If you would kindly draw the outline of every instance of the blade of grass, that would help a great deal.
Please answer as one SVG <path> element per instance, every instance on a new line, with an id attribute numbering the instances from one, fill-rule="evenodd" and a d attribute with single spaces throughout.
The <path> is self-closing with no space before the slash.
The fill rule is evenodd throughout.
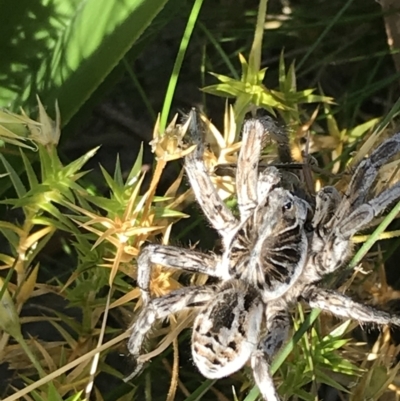
<path id="1" fill-rule="evenodd" d="M 15 257 L 14 261 L 7 274 L 4 280 L 3 279 L 3 284 L 0 288 L 0 302 L 3 296 L 12 277 L 15 270 L 15 267 L 17 263 L 19 258 L 18 257 Z"/>
<path id="2" fill-rule="evenodd" d="M 100 358 L 100 351 L 96 354 L 95 354 L 91 364 L 90 371 L 90 376 L 87 384 L 85 390 L 85 399 L 89 400 L 93 388 L 97 370 Z M 113 288 L 110 285 L 108 293 L 102 322 L 98 340 L 96 348 L 98 349 L 102 345 L 106 329 L 107 329 L 107 322 Z"/>
<path id="3" fill-rule="evenodd" d="M 297 66 L 298 71 L 308 58 L 321 43 L 325 37 L 329 32 L 334 25 L 338 22 L 344 13 L 350 6 L 354 0 L 348 0 L 340 10 L 330 22 L 319 36 L 318 38 L 309 49 L 307 52 L 300 61 Z"/>
<path id="4" fill-rule="evenodd" d="M 240 77 L 231 61 L 229 57 L 223 49 L 220 44 L 204 24 L 199 21 L 199 26 L 215 49 L 227 67 L 231 75 L 235 80 L 239 80 L 241 78 Z"/>
<path id="5" fill-rule="evenodd" d="M 15 401 L 20 399 L 24 396 L 28 394 L 32 391 L 49 382 L 84 362 L 88 359 L 92 357 L 96 354 L 100 352 L 110 348 L 121 341 L 127 339 L 130 335 L 130 331 L 128 330 L 123 333 L 115 338 L 104 344 L 100 347 L 92 350 L 78 358 L 55 371 L 36 381 L 22 389 L 18 391 L 12 395 L 2 400 L 3 401 Z"/>
<path id="6" fill-rule="evenodd" d="M 400 111 L 400 98 L 399 98 L 388 113 L 386 115 L 384 119 L 379 123 L 374 132 L 373 135 L 377 133 L 382 131 L 389 123 L 397 117 Z"/>
<path id="7" fill-rule="evenodd" d="M 379 69 L 383 62 L 384 58 L 380 57 L 377 61 L 374 67 L 369 73 L 367 76 L 367 79 L 365 85 L 366 87 L 370 87 L 377 78 Z M 364 99 L 362 96 L 361 99 L 357 99 L 356 103 L 354 105 L 354 110 L 352 111 L 352 115 L 350 121 L 350 125 L 348 126 L 354 126 L 356 125 L 357 117 L 360 113 L 359 112 L 361 108 L 362 103 Z"/>
<path id="8" fill-rule="evenodd" d="M 216 380 L 207 379 L 188 397 L 184 400 L 187 401 L 195 401 L 200 400 L 201 397 L 215 384 Z"/>
<path id="9" fill-rule="evenodd" d="M 157 118 L 157 116 L 150 102 L 148 97 L 145 92 L 145 91 L 139 81 L 131 66 L 125 57 L 122 60 L 122 61 L 127 72 L 132 81 L 133 84 L 144 104 L 153 123 L 154 124 Z"/>
<path id="10" fill-rule="evenodd" d="M 252 45 L 249 58 L 249 71 L 252 71 L 252 73 L 256 74 L 260 71 L 261 65 L 261 57 L 263 36 L 264 34 L 265 21 L 267 10 L 267 6 L 268 0 L 260 0 L 258 11 L 257 20 L 255 31 L 254 39 Z"/>
<path id="11" fill-rule="evenodd" d="M 192 33 L 199 14 L 201 8 L 204 0 L 195 0 L 195 1 L 190 14 L 188 20 L 178 52 L 177 58 L 176 58 L 171 76 L 165 97 L 161 115 L 160 124 L 160 132 L 164 132 L 167 123 L 172 101 L 176 86 L 179 74 L 184 58 Z"/>

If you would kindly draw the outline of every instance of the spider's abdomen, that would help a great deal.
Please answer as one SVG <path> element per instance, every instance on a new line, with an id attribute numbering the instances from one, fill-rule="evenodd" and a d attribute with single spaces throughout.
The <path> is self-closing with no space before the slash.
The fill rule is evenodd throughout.
<path id="1" fill-rule="evenodd" d="M 239 370 L 247 361 L 257 346 L 263 311 L 263 306 L 258 291 L 240 280 L 230 280 L 222 285 L 214 300 L 210 302 L 206 309 L 199 313 L 194 323 L 192 339 L 192 352 L 194 361 L 202 374 L 208 378 L 219 378 L 227 376 Z"/>

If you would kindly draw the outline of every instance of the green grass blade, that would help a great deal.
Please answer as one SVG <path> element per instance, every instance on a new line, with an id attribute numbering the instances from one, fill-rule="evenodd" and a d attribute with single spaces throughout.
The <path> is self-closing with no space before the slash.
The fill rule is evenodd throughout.
<path id="1" fill-rule="evenodd" d="M 166 93 L 162 110 L 160 124 L 160 130 L 162 133 L 165 129 L 168 119 L 172 101 L 176 86 L 180 71 L 184 58 L 192 33 L 199 14 L 201 8 L 204 0 L 195 0 L 194 4 L 191 11 L 179 48 L 177 57 L 175 61 L 173 69 Z"/>
<path id="2" fill-rule="evenodd" d="M 157 115 L 148 97 L 137 76 L 133 70 L 132 67 L 126 58 L 124 57 L 122 61 L 127 72 L 132 81 L 133 84 L 143 102 L 148 113 L 153 123 L 155 123 L 156 119 L 157 119 Z"/>
<path id="3" fill-rule="evenodd" d="M 344 13 L 350 6 L 354 0 L 348 0 L 343 6 L 337 14 L 331 20 L 324 30 L 310 47 L 297 66 L 297 70 L 298 68 L 299 70 L 309 57 L 314 51 L 322 42 L 325 37 L 330 31 L 334 25 L 338 22 Z"/>
<path id="4" fill-rule="evenodd" d="M 216 380 L 207 379 L 188 397 L 184 400 L 187 401 L 196 401 L 200 400 L 203 395 L 215 384 Z"/>
<path id="5" fill-rule="evenodd" d="M 2 154 L 0 154 L 0 158 L 5 168 L 17 194 L 18 198 L 22 198 L 26 193 L 26 189 L 19 176 L 15 170 Z"/>
<path id="6" fill-rule="evenodd" d="M 229 71 L 231 76 L 236 80 L 240 80 L 240 76 L 237 72 L 236 69 L 226 53 L 220 44 L 205 25 L 199 21 L 199 26 L 202 31 L 203 31 L 207 38 L 214 47 L 217 52 L 227 67 Z"/>

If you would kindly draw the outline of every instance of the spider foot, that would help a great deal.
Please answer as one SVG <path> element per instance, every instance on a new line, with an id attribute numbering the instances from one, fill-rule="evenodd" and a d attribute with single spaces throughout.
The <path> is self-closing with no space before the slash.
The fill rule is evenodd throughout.
<path id="1" fill-rule="evenodd" d="M 272 377 L 270 373 L 270 368 L 268 363 L 265 358 L 265 354 L 260 350 L 256 350 L 253 354 L 251 358 L 251 364 L 253 371 L 254 378 L 257 385 L 264 400 L 269 401 L 280 401 L 280 398 L 276 390 Z"/>
<path id="2" fill-rule="evenodd" d="M 133 371 L 133 372 L 123 379 L 124 382 L 128 382 L 132 379 L 140 374 L 144 369 L 145 364 L 138 361 L 138 359 L 135 360 L 136 364 L 136 365 Z"/>
<path id="3" fill-rule="evenodd" d="M 189 120 L 190 119 L 188 131 L 190 139 L 191 142 L 196 145 L 203 151 L 204 145 L 204 131 L 202 122 L 200 118 L 196 109 L 192 108 L 188 116 Z M 202 152 L 198 154 L 200 155 L 201 157 Z"/>

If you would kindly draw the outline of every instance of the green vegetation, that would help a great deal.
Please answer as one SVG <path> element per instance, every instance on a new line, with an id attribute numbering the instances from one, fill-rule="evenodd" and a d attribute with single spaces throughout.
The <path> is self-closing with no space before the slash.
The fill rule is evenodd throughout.
<path id="1" fill-rule="evenodd" d="M 0 181 L 0 398 L 4 400 L 82 400 L 90 394 L 96 400 L 194 401 L 199 399 L 255 401 L 258 397 L 249 368 L 221 381 L 203 379 L 193 365 L 188 349 L 193 312 L 184 312 L 156 326 L 149 340 L 150 362 L 143 374 L 126 383 L 122 380 L 135 368 L 126 351 L 127 329 L 141 303 L 136 281 L 136 256 L 145 241 L 190 245 L 199 240 L 201 248 L 217 249 L 218 242 L 193 203 L 193 197 L 184 180 L 180 159 L 193 149 L 184 144 L 182 127 L 174 116 L 174 112 L 202 103 L 210 148 L 205 157 L 210 166 L 235 162 L 241 124 L 247 112 L 262 108 L 274 115 L 290 134 L 293 158 L 298 162 L 307 161 L 302 152 L 306 138 L 308 150 L 320 164 L 311 177 L 312 188 L 334 182 L 342 190 L 348 181 L 344 171 L 367 153 L 383 137 L 396 130 L 400 74 L 393 61 L 397 53 L 387 42 L 399 43 L 384 30 L 392 14 L 383 12 L 380 4 L 361 0 L 343 1 L 293 0 L 278 2 L 257 1 L 163 0 L 43 0 L 35 2 L 22 0 L 15 5 L 4 5 L 0 18 L 0 106 Z M 271 365 L 282 396 L 314 401 L 323 384 L 336 389 L 351 400 L 378 400 L 384 392 L 398 390 L 394 384 L 387 390 L 399 370 L 394 363 L 398 348 L 392 344 L 388 327 L 377 337 L 358 333 L 353 322 L 339 322 L 316 311 L 304 311 L 301 305 L 294 312 L 294 336 Z M 97 165 L 96 149 L 79 148 L 79 157 L 68 157 L 68 146 L 80 143 L 77 128 L 90 121 L 92 108 L 123 81 L 123 92 L 131 93 L 133 115 L 144 117 L 153 128 L 151 147 L 155 155 L 150 174 L 146 157 L 147 142 L 132 149 L 129 169 L 124 168 L 117 153 L 106 147 L 113 169 Z M 362 242 L 349 266 L 350 277 L 339 285 L 354 295 L 383 305 L 400 297 L 394 289 L 400 283 L 398 270 L 389 270 L 390 284 L 386 281 L 384 261 L 396 253 L 398 229 L 393 222 L 400 208 L 400 204 L 370 232 L 353 240 Z M 155 297 L 185 285 L 206 283 L 208 277 L 191 275 L 155 267 L 151 287 Z M 233 177 L 217 177 L 215 183 L 221 196 L 234 205 Z M 386 181 L 392 180 L 399 165 L 396 161 L 382 172 Z M 101 178 L 95 177 L 86 166 L 92 161 Z M 165 173 L 172 164 L 172 179 Z M 277 150 L 270 147 L 265 152 L 272 155 Z"/>

